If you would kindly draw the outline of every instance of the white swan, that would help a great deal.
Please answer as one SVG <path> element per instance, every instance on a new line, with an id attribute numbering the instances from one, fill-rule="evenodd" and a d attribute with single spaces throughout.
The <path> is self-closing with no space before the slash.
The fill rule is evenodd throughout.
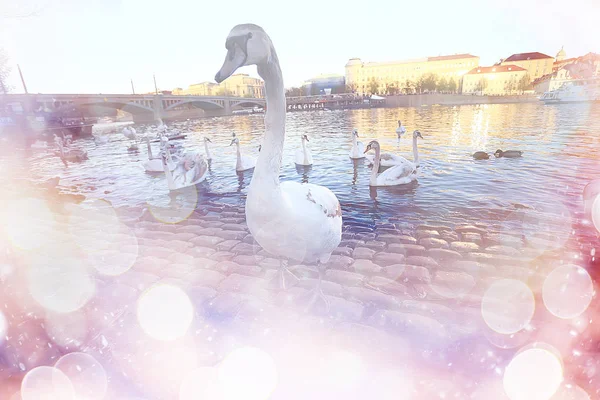
<path id="1" fill-rule="evenodd" d="M 419 168 L 419 163 L 418 154 L 416 146 L 416 142 L 415 133 L 413 133 L 413 162 L 409 161 L 405 157 L 391 153 L 380 153 L 380 167 L 388 167 L 399 166 L 408 164 L 409 165 L 415 164 Z M 370 155 L 366 155 L 369 164 L 374 165 L 374 156 Z"/>
<path id="2" fill-rule="evenodd" d="M 95 144 L 105 144 L 109 142 L 110 138 L 107 134 L 98 134 L 93 136 Z"/>
<path id="3" fill-rule="evenodd" d="M 384 186 L 396 186 L 410 183 L 417 179 L 417 164 L 409 162 L 399 165 L 393 166 L 381 173 L 378 173 L 380 160 L 380 144 L 376 141 L 371 141 L 368 145 L 365 151 L 374 150 L 375 152 L 375 156 L 374 165 L 372 169 L 369 185 L 373 187 Z M 416 149 L 417 145 L 417 137 L 423 138 L 418 130 L 413 133 L 413 144 L 415 152 L 415 158 L 418 162 L 418 153 Z"/>
<path id="4" fill-rule="evenodd" d="M 265 124 L 265 134 L 262 146 L 246 199 L 246 218 L 248 227 L 254 238 L 265 250 L 280 259 L 279 286 L 284 288 L 297 279 L 287 268 L 287 259 L 303 262 L 316 262 L 319 270 L 319 282 L 309 299 L 311 306 L 318 300 L 328 308 L 328 303 L 321 289 L 321 281 L 324 271 L 322 264 L 328 261 L 331 254 L 341 241 L 342 219 L 341 207 L 337 198 L 330 190 L 322 186 L 289 181 L 279 182 L 285 134 L 286 104 L 282 74 L 277 55 L 270 38 L 261 27 L 251 24 L 234 26 L 226 41 L 227 55 L 221 70 L 215 75 L 215 80 L 219 83 L 229 77 L 240 67 L 247 65 L 257 65 L 258 74 L 264 79 L 266 103 Z"/>
<path id="5" fill-rule="evenodd" d="M 212 158 L 209 147 L 208 142 L 212 143 L 212 142 L 209 137 L 204 137 L 205 156 L 206 160 L 210 161 Z"/>
<path id="6" fill-rule="evenodd" d="M 125 127 L 122 132 L 123 134 L 127 139 L 134 140 L 136 139 L 136 130 L 132 127 Z"/>
<path id="7" fill-rule="evenodd" d="M 145 136 L 145 140 L 147 145 L 148 159 L 142 164 L 147 172 L 155 172 L 160 173 L 164 172 L 164 168 L 163 163 L 162 156 L 155 157 L 153 155 L 149 137 Z M 169 161 L 167 161 L 167 166 L 171 172 L 174 170 L 180 160 L 177 155 L 170 155 Z"/>
<path id="8" fill-rule="evenodd" d="M 174 191 L 197 184 L 205 180 L 208 172 L 208 165 L 201 154 L 197 153 L 186 153 L 180 161 L 175 163 L 175 167 L 172 171 L 169 164 L 174 162 L 169 151 L 161 151 L 161 156 L 163 167 L 167 180 L 168 187 L 170 191 Z"/>
<path id="9" fill-rule="evenodd" d="M 240 172 L 248 170 L 255 168 L 257 161 L 254 157 L 249 156 L 241 154 L 239 140 L 237 137 L 234 137 L 230 145 L 236 144 L 237 152 L 236 162 L 235 167 L 236 171 Z"/>
<path id="10" fill-rule="evenodd" d="M 402 136 L 406 131 L 405 127 L 403 126 L 401 120 L 398 120 L 398 128 L 396 128 L 396 132 L 398 139 L 398 145 L 400 142 L 400 138 L 401 140 Z"/>
<path id="11" fill-rule="evenodd" d="M 313 160 L 312 155 L 310 151 L 306 146 L 306 144 L 309 140 L 307 135 L 302 135 L 301 140 L 302 144 L 302 148 L 296 150 L 295 158 L 295 162 L 297 165 L 308 166 L 313 164 Z"/>
<path id="12" fill-rule="evenodd" d="M 356 139 L 359 137 L 358 132 L 355 128 L 352 133 L 352 148 L 348 156 L 352 159 L 360 159 L 365 158 L 364 149 L 364 144 Z"/>
<path id="13" fill-rule="evenodd" d="M 59 156 L 64 162 L 68 161 L 73 162 L 80 162 L 88 159 L 87 151 L 82 149 L 74 148 L 70 147 L 70 139 L 63 139 L 55 134 L 54 136 L 54 140 L 58 148 L 58 151 L 54 153 Z"/>

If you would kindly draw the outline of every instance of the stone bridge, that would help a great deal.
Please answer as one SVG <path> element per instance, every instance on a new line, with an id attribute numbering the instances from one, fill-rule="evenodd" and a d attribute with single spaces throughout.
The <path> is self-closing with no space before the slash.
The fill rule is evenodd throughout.
<path id="1" fill-rule="evenodd" d="M 140 95 L 108 94 L 12 94 L 3 96 L 3 101 L 9 104 L 14 108 L 19 106 L 26 112 L 31 112 L 42 109 L 60 112 L 76 109 L 88 116 L 102 116 L 107 109 L 118 109 L 132 114 L 134 122 L 152 122 L 160 118 L 168 120 L 208 116 L 230 115 L 234 110 L 252 107 L 266 107 L 265 99 L 215 96 L 203 96 L 156 95 L 148 94 Z"/>

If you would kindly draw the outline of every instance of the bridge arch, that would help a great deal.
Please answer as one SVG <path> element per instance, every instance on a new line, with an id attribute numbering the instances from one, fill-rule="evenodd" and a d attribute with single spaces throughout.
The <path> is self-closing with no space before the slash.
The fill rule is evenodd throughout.
<path id="1" fill-rule="evenodd" d="M 153 108 L 134 102 L 105 101 L 89 101 L 85 102 L 75 102 L 64 105 L 55 110 L 59 112 L 66 111 L 73 108 L 83 108 L 88 109 L 96 107 L 108 108 L 115 109 L 119 109 L 126 112 L 133 114 L 154 113 Z"/>
<path id="2" fill-rule="evenodd" d="M 241 100 L 231 101 L 230 105 L 232 110 L 235 107 L 265 107 L 267 102 L 263 100 L 245 99 Z"/>
<path id="3" fill-rule="evenodd" d="M 195 108 L 200 108 L 204 110 L 209 110 L 224 109 L 225 105 L 223 100 L 186 99 L 173 103 L 163 109 L 166 111 L 173 110 L 183 105 L 187 105 L 196 106 Z"/>

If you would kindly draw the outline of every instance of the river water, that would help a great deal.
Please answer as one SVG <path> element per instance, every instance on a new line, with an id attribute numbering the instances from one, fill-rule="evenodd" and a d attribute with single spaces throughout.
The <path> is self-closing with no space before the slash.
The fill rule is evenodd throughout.
<path id="1" fill-rule="evenodd" d="M 345 227 L 369 231 L 376 222 L 392 222 L 409 225 L 427 222 L 451 224 L 479 222 L 503 231 L 514 230 L 526 235 L 552 226 L 552 232 L 560 237 L 570 236 L 573 224 L 581 218 L 583 186 L 592 179 L 600 178 L 600 159 L 596 150 L 600 147 L 600 104 L 551 105 L 532 103 L 491 105 L 439 106 L 412 108 L 323 111 L 288 113 L 281 180 L 303 181 L 328 186 L 338 197 L 343 207 Z M 89 160 L 66 166 L 48 150 L 33 149 L 30 155 L 5 147 L 0 160 L 0 166 L 12 176 L 37 181 L 59 176 L 62 190 L 81 193 L 88 197 L 108 199 L 114 206 L 164 206 L 188 202 L 194 206 L 195 198 L 170 198 L 164 175 L 146 174 L 141 163 L 148 157 L 145 144 L 135 153 L 128 152 L 129 141 L 119 133 L 113 133 L 109 143 L 96 145 L 92 139 L 77 140 L 76 145 L 88 150 Z M 204 152 L 203 136 L 211 137 L 213 158 L 208 178 L 198 189 L 198 204 L 211 199 L 242 205 L 252 176 L 252 171 L 241 174 L 235 172 L 235 146 L 229 146 L 233 131 L 239 137 L 243 152 L 256 157 L 264 130 L 263 114 L 192 120 L 171 125 L 190 133 L 184 142 L 186 149 Z M 348 156 L 351 145 L 351 131 L 358 128 L 360 139 L 365 145 L 372 139 L 378 139 L 384 151 L 395 152 L 412 159 L 412 130 L 419 129 L 424 139 L 419 141 L 421 167 L 417 183 L 402 187 L 370 189 L 368 184 L 370 169 L 364 161 L 352 162 Z M 308 171 L 295 168 L 294 154 L 300 143 L 300 134 L 307 134 L 315 163 Z M 481 150 L 492 153 L 497 149 L 512 149 L 524 151 L 523 157 L 518 159 L 473 160 L 472 153 Z M 394 132 L 399 118 L 407 128 L 407 134 L 398 145 Z M 107 126 L 97 125 L 94 132 L 106 130 Z M 136 126 L 138 133 L 143 133 L 148 127 Z"/>

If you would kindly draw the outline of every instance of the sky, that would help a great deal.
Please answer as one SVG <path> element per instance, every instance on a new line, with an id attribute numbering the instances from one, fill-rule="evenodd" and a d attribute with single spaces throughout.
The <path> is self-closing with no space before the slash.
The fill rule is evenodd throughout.
<path id="1" fill-rule="evenodd" d="M 563 44 L 569 58 L 592 51 L 600 53 L 600 0 L 516 0 L 486 1 L 478 0 L 410 1 L 384 0 L 372 2 L 330 0 L 326 1 L 306 0 L 299 2 L 282 1 L 193 0 L 0 0 L 0 47 L 7 52 L 13 67 L 10 82 L 17 93 L 23 91 L 15 64 L 20 65 L 30 93 L 131 93 L 131 78 L 137 94 L 154 91 L 153 77 L 155 73 L 159 90 L 167 90 L 213 79 L 225 56 L 225 39 L 233 25 L 250 22 L 262 26 L 273 40 L 282 67 L 285 87 L 298 86 L 305 80 L 323 73 L 344 73 L 344 66 L 349 58 L 358 57 L 365 61 L 389 61 L 450 54 L 469 53 L 480 56 L 480 65 L 489 65 L 514 53 L 536 51 L 554 56 Z M 238 70 L 257 77 L 256 67 L 252 66 Z"/>

